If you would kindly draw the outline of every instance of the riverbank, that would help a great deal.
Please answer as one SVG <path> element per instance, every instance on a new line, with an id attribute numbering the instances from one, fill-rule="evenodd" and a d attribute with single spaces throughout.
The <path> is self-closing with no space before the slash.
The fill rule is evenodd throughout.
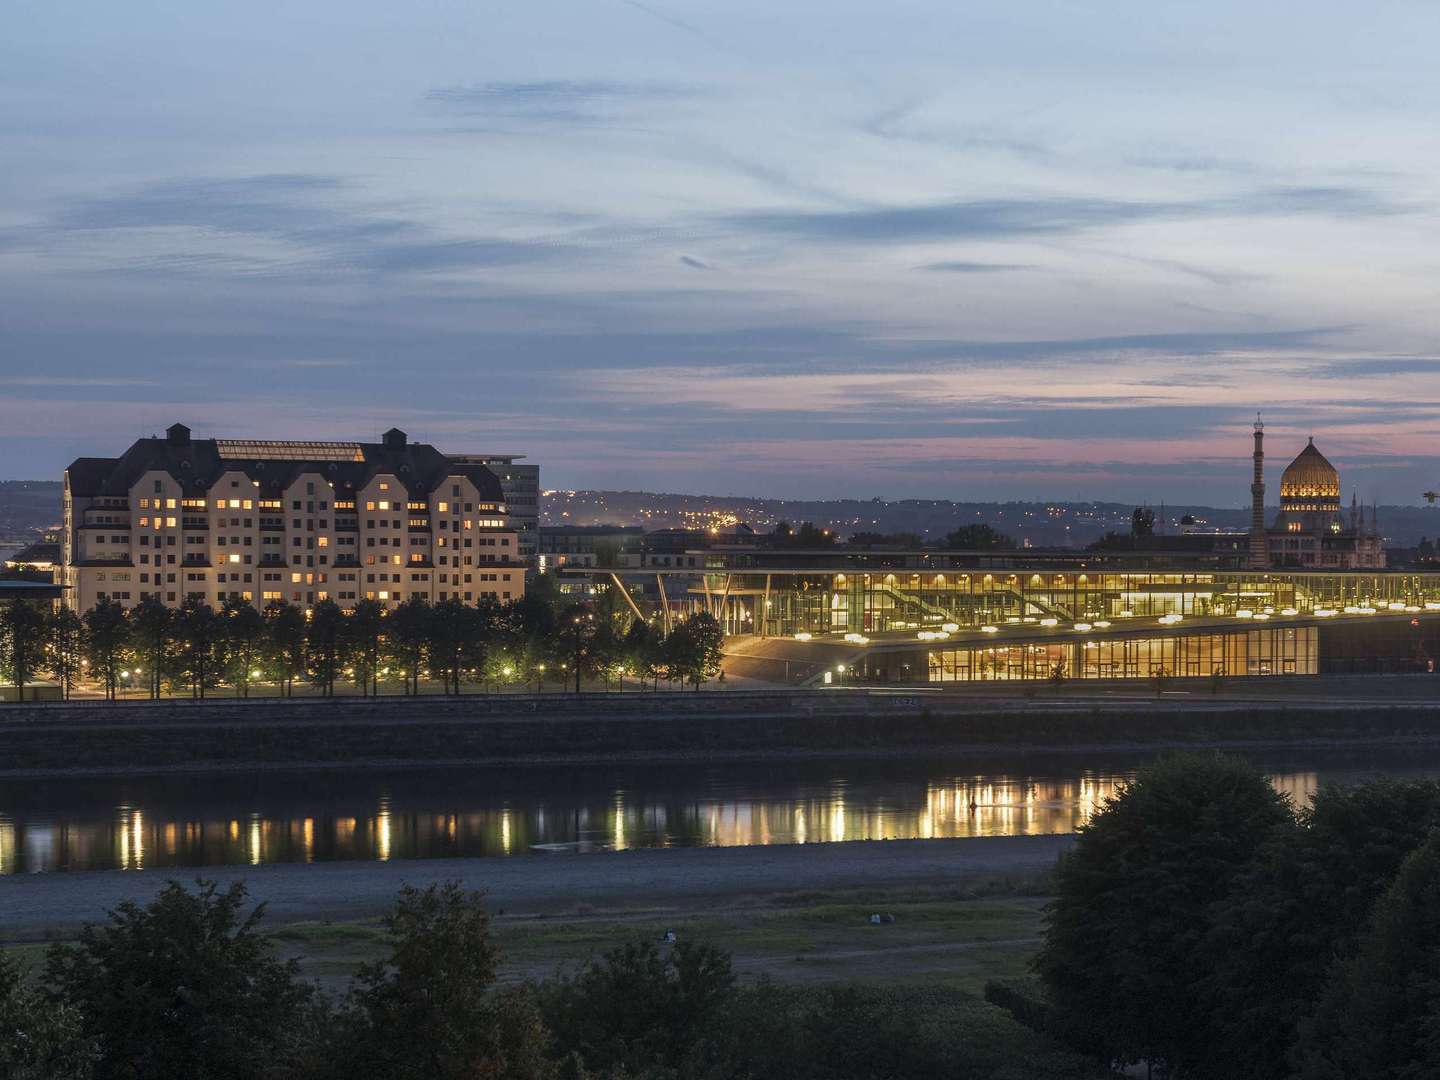
<path id="1" fill-rule="evenodd" d="M 946 752 L 1155 750 L 1191 747 L 1230 748 L 1440 743 L 1440 681 L 1419 677 L 1248 680 L 1216 695 L 1180 690 L 1159 694 L 1131 686 L 1020 688 L 1003 697 L 996 692 L 868 690 L 502 697 L 165 702 L 112 705 L 90 702 L 0 708 L 0 778 L 336 767 L 426 767 L 452 765 L 582 764 L 587 762 L 784 760 L 823 756 L 891 757 Z"/>
<path id="2" fill-rule="evenodd" d="M 98 921 L 121 900 L 149 901 L 168 880 L 203 877 L 223 885 L 243 880 L 255 899 L 267 901 L 267 924 L 370 919 L 384 910 L 402 885 L 456 880 L 468 889 L 485 889 L 492 910 L 516 916 L 707 905 L 777 894 L 823 890 L 974 886 L 993 878 L 1030 878 L 1050 872 L 1059 854 L 1073 843 L 1071 835 L 937 840 L 871 841 L 761 847 L 650 849 L 590 854 L 527 855 L 502 858 L 208 867 L 197 870 L 102 871 L 0 876 L 0 940 L 11 942 L 67 935 L 87 921 Z"/>

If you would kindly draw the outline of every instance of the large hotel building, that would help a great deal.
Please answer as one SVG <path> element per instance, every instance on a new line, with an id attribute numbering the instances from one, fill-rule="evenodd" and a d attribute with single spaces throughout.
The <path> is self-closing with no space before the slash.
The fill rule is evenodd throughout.
<path id="1" fill-rule="evenodd" d="M 194 439 L 186 426 L 175 423 L 162 438 L 140 438 L 119 458 L 79 458 L 65 472 L 62 554 L 66 602 L 82 612 L 107 597 L 129 608 L 151 597 L 173 607 L 193 598 L 218 606 L 231 599 L 264 606 L 282 601 L 304 606 L 330 599 L 345 609 L 364 597 L 392 606 L 412 597 L 473 602 L 485 595 L 508 601 L 524 595 L 525 566 L 499 477 L 473 456 L 451 457 L 392 428 L 376 443 Z"/>

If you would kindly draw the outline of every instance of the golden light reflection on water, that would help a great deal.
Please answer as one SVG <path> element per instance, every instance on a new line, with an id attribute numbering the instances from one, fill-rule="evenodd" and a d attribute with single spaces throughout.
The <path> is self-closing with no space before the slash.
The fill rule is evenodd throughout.
<path id="1" fill-rule="evenodd" d="M 668 790 L 651 796 L 629 787 L 584 796 L 566 792 L 488 806 L 410 809 L 384 795 L 356 815 L 320 809 L 269 815 L 260 810 L 206 817 L 203 808 L 178 817 L 124 803 L 106 814 L 27 818 L 0 810 L 0 875 L 62 869 L 134 869 L 176 866 L 527 854 L 537 845 L 579 845 L 587 849 L 681 846 L 735 846 L 889 839 L 972 837 L 1069 833 L 1088 820 L 1124 781 L 1124 775 L 1081 771 L 1067 777 L 984 775 L 857 782 L 793 783 L 795 793 L 677 794 Z M 1298 806 L 1307 805 L 1322 783 L 1320 771 L 1293 771 L 1274 775 L 1272 783 Z"/>
<path id="2" fill-rule="evenodd" d="M 388 800 L 382 800 L 377 817 L 376 828 L 376 856 L 379 861 L 390 861 L 392 849 L 391 820 L 391 813 Z"/>

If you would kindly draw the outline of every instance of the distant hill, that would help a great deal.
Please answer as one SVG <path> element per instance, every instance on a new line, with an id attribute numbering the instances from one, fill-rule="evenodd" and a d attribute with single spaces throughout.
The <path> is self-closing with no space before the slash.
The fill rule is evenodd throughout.
<path id="1" fill-rule="evenodd" d="M 961 502 L 937 499 L 808 501 L 605 490 L 546 491 L 541 501 L 541 525 L 635 524 L 648 528 L 706 528 L 744 522 L 767 532 L 777 521 L 808 521 L 846 537 L 856 532 L 911 533 L 935 540 L 965 524 L 985 523 L 1033 547 L 1082 547 L 1110 531 L 1128 532 L 1135 504 L 1112 502 Z M 1400 547 L 1414 546 L 1423 537 L 1440 538 L 1440 506 L 1380 506 L 1378 519 L 1388 544 Z M 1167 533 L 1179 532 L 1181 518 L 1188 514 L 1204 524 L 1200 527 L 1236 530 L 1249 528 L 1249 508 L 1175 504 L 1156 509 L 1157 528 Z M 1279 510 L 1267 508 L 1267 520 Z"/>
<path id="2" fill-rule="evenodd" d="M 29 541 L 35 538 L 35 534 L 58 527 L 63 519 L 63 484 L 57 481 L 0 481 L 0 539 Z"/>

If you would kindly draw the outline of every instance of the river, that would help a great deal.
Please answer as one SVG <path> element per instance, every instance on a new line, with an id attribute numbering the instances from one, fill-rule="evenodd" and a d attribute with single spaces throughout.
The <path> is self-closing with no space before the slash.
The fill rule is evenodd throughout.
<path id="1" fill-rule="evenodd" d="M 1152 754 L 1075 754 L 1002 757 L 958 755 L 876 762 L 853 758 L 797 762 L 712 765 L 639 764 L 608 766 L 306 771 L 292 770 L 216 775 L 0 781 L 0 875 L 76 870 L 180 868 L 284 862 L 449 858 L 643 847 L 765 845 L 871 839 L 1034 835 L 1072 832 Z M 1272 752 L 1247 755 L 1299 804 L 1326 782 L 1348 783 L 1379 773 L 1401 776 L 1440 776 L 1440 747 Z"/>

